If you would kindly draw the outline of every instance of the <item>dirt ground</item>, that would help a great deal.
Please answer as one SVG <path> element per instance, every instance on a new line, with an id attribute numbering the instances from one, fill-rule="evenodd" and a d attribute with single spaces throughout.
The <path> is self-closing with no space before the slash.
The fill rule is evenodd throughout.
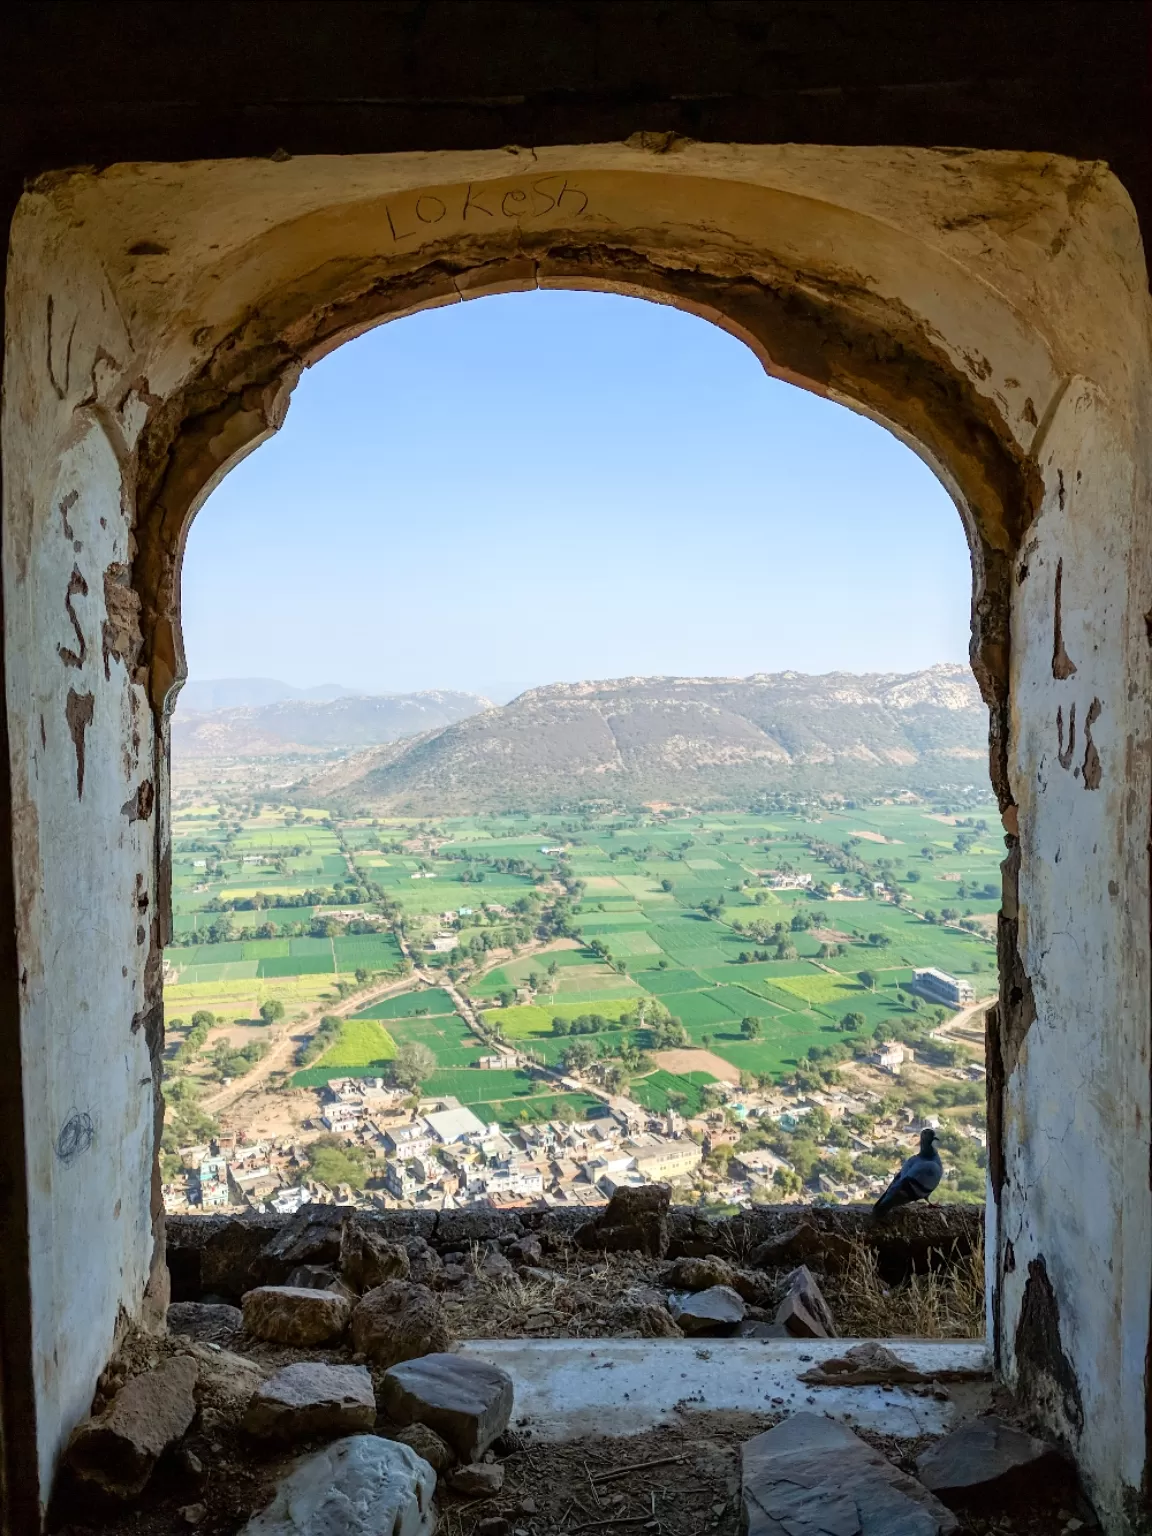
<path id="1" fill-rule="evenodd" d="M 686 1048 L 665 1050 L 654 1053 L 653 1058 L 658 1066 L 672 1073 L 684 1074 L 696 1071 L 708 1073 L 717 1079 L 732 1082 L 739 1082 L 739 1071 L 730 1063 L 707 1050 Z"/>

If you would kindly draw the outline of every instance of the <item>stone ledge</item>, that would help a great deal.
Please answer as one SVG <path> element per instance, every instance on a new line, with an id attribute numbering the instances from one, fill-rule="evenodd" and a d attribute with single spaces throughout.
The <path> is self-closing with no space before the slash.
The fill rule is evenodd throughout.
<path id="1" fill-rule="evenodd" d="M 233 1299 L 255 1284 L 283 1284 L 290 1269 L 304 1258 L 289 1258 L 289 1234 L 299 1232 L 320 1251 L 330 1246 L 332 1261 L 338 1256 L 340 1227 L 351 1217 L 387 1240 L 423 1239 L 443 1254 L 473 1243 L 530 1233 L 567 1239 L 596 1214 L 595 1210 L 546 1208 L 506 1212 L 484 1209 L 438 1212 L 404 1210 L 373 1212 L 310 1204 L 291 1217 L 244 1212 L 208 1216 L 170 1215 L 166 1221 L 168 1265 L 172 1276 L 172 1301 L 198 1300 L 207 1294 Z M 877 1224 L 869 1207 L 761 1206 L 731 1217 L 708 1218 L 689 1206 L 672 1206 L 670 1258 L 715 1254 L 743 1261 L 759 1243 L 792 1231 L 803 1221 L 822 1235 L 859 1240 L 877 1249 L 881 1272 L 891 1281 L 928 1265 L 931 1250 L 940 1251 L 955 1259 L 966 1258 L 980 1242 L 983 1226 L 983 1207 L 960 1205 L 907 1208 L 886 1224 Z M 266 1252 L 279 1237 L 283 1256 Z"/>

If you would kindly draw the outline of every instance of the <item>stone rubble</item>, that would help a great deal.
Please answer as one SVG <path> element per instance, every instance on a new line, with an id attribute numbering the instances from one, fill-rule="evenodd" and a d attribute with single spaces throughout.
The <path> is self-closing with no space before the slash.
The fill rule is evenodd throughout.
<path id="1" fill-rule="evenodd" d="M 356 1435 L 339 1440 L 297 1462 L 266 1508 L 247 1522 L 239 1536 L 432 1536 L 436 1526 L 434 1499 L 436 1475 L 432 1467 L 404 1445 L 372 1435 Z"/>
<path id="2" fill-rule="evenodd" d="M 703 1291 L 715 1286 L 733 1287 L 734 1275 L 732 1267 L 725 1261 L 717 1256 L 681 1258 L 672 1265 L 667 1277 L 667 1284 L 674 1289 L 693 1292 Z"/>
<path id="3" fill-rule="evenodd" d="M 692 1293 L 685 1297 L 673 1299 L 671 1307 L 672 1315 L 682 1332 L 691 1336 L 733 1334 L 746 1315 L 745 1303 L 736 1291 L 726 1285 L 714 1285 L 708 1289 Z"/>
<path id="4" fill-rule="evenodd" d="M 505 1474 L 503 1466 L 498 1463 L 481 1463 L 462 1465 L 448 1476 L 448 1484 L 453 1491 L 462 1495 L 475 1498 L 493 1496 L 500 1493 L 503 1487 Z"/>
<path id="5" fill-rule="evenodd" d="M 786 1278 L 787 1294 L 777 1310 L 775 1321 L 783 1326 L 793 1336 L 815 1338 L 836 1337 L 836 1330 L 830 1309 L 814 1277 L 805 1265 L 801 1265 Z"/>
<path id="6" fill-rule="evenodd" d="M 348 1298 L 333 1292 L 302 1287 L 268 1285 L 249 1291 L 241 1298 L 245 1328 L 250 1334 L 268 1341 L 305 1348 L 335 1341 L 343 1335 L 352 1312 L 352 1305 Z"/>
<path id="7" fill-rule="evenodd" d="M 618 1189 L 603 1210 L 576 1231 L 575 1240 L 578 1246 L 585 1249 L 605 1251 L 638 1251 L 660 1259 L 667 1254 L 671 1241 L 672 1226 L 669 1214 L 671 1190 L 668 1184 L 652 1184 Z"/>
<path id="8" fill-rule="evenodd" d="M 456 1464 L 457 1458 L 449 1445 L 430 1427 L 421 1423 L 412 1423 L 390 1437 L 408 1446 L 432 1466 L 437 1473 L 448 1471 Z"/>
<path id="9" fill-rule="evenodd" d="M 507 1372 L 486 1363 L 446 1353 L 437 1353 L 399 1363 L 386 1372 L 380 1385 L 380 1406 L 391 1418 L 401 1424 L 423 1423 L 435 1430 L 451 1447 L 463 1463 L 476 1462 L 508 1426 L 513 1405 L 513 1382 Z"/>
<path id="10" fill-rule="evenodd" d="M 226 1346 L 240 1333 L 244 1325 L 241 1309 L 230 1305 L 193 1302 L 169 1304 L 166 1316 L 168 1332 L 181 1334 L 202 1343 L 213 1343 Z"/>
<path id="11" fill-rule="evenodd" d="M 1057 1448 L 991 1415 L 964 1423 L 922 1453 L 916 1462 L 917 1474 L 926 1487 L 948 1504 L 959 1504 L 979 1498 L 1000 1498 L 1017 1491 L 1038 1475 L 1047 1479 L 1069 1475 Z"/>
<path id="12" fill-rule="evenodd" d="M 141 1492 L 162 1452 L 179 1441 L 191 1424 L 196 1411 L 197 1362 L 190 1355 L 179 1355 L 128 1381 L 100 1414 L 84 1421 L 74 1430 L 66 1451 L 67 1466 L 82 1483 L 92 1485 L 117 1498 L 129 1499 Z"/>
<path id="13" fill-rule="evenodd" d="M 741 1457 L 742 1529 L 746 1536 L 893 1536 L 945 1536 L 959 1528 L 955 1517 L 934 1495 L 913 1478 L 901 1472 L 845 1425 L 813 1413 L 799 1413 L 743 1444 Z"/>
<path id="14" fill-rule="evenodd" d="M 342 1276 L 358 1295 L 389 1281 L 409 1279 L 411 1267 L 408 1251 L 403 1243 L 388 1240 L 351 1219 L 342 1228 L 339 1263 Z"/>
<path id="15" fill-rule="evenodd" d="M 391 1281 L 369 1290 L 351 1313 L 351 1331 L 355 1349 L 382 1369 L 419 1356 L 442 1352 L 450 1347 L 452 1340 L 443 1307 L 434 1293 L 425 1286 L 405 1281 Z"/>
<path id="16" fill-rule="evenodd" d="M 319 1362 L 300 1362 L 286 1366 L 267 1379 L 252 1394 L 242 1425 L 250 1435 L 265 1439 L 298 1440 L 324 1435 L 344 1436 L 373 1428 L 376 1416 L 376 1405 L 370 1373 L 363 1366 L 330 1364 Z"/>

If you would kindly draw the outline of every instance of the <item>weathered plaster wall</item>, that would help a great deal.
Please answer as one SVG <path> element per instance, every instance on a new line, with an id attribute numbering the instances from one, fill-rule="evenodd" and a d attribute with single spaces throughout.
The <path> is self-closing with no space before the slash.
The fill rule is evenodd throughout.
<path id="1" fill-rule="evenodd" d="M 26 209 L 8 279 L 9 347 L 3 422 L 5 481 L 3 572 L 8 643 L 7 704 L 13 782 L 23 1089 L 26 1128 L 33 1363 L 39 1470 L 46 1488 L 62 1441 L 86 1408 L 122 1317 L 139 1315 L 154 1250 L 152 1196 L 156 1095 L 151 1057 L 162 1022 L 148 1007 L 150 939 L 155 921 L 155 743 L 146 696 L 128 677 L 138 633 L 129 583 L 132 554 L 130 440 L 136 426 L 107 403 L 105 387 L 130 349 L 115 300 L 87 252 L 73 242 L 51 207 L 42 203 Z"/>
<path id="2" fill-rule="evenodd" d="M 92 1038 L 130 1044 L 101 1058 L 101 1112 L 123 1127 L 122 1148 L 105 1147 L 93 1188 L 122 1200 L 123 1235 L 86 1248 L 91 1298 L 110 1337 L 110 1302 L 138 1309 L 152 1237 L 141 1177 L 152 1091 L 142 1019 L 159 1004 L 157 965 L 166 897 L 165 712 L 182 671 L 177 572 L 187 524 L 213 480 L 279 424 L 299 369 L 359 329 L 421 306 L 538 284 L 608 287 L 690 307 L 743 337 L 771 370 L 877 416 L 923 452 L 956 496 L 974 554 L 974 659 L 991 708 L 991 763 L 1009 834 L 998 1055 L 1003 1134 L 994 1151 L 992 1314 L 1003 1367 L 1072 1443 L 1114 1531 L 1125 1530 L 1146 1478 L 1144 1361 L 1149 1339 L 1149 803 L 1147 664 L 1148 317 L 1146 276 L 1131 206 L 1104 167 L 1037 155 L 705 145 L 642 134 L 622 146 L 135 166 L 47 178 L 24 197 L 10 276 L 5 448 L 21 465 L 6 481 L 8 618 L 14 778 L 21 822 L 40 831 L 17 845 L 21 948 L 35 961 L 50 929 L 58 956 L 51 986 L 25 1004 L 25 1047 L 46 1064 L 29 1082 L 71 1082 L 69 1037 L 51 1025 L 98 977 L 102 1013 Z M 72 596 L 75 611 L 101 628 L 104 569 L 130 562 L 142 633 L 138 659 L 128 637 L 104 677 L 101 658 L 70 664 L 66 596 L 79 556 L 89 593 Z M 101 1348 L 47 1323 L 58 1357 L 38 1360 L 45 1462 L 102 1361 Z M 33 1231 L 37 1315 L 50 1318 L 73 1227 Z M 70 735 L 53 736 L 79 672 L 93 701 L 81 803 Z M 45 362 L 47 296 L 58 314 L 80 314 L 63 400 Z M 57 506 L 85 464 L 80 552 L 62 542 Z M 81 888 L 93 923 L 71 947 L 65 896 Z M 133 822 L 127 808 L 147 776 L 162 807 Z M 53 1166 L 49 1123 L 33 1125 L 32 1167 Z M 155 712 L 133 748 L 131 699 Z M 71 1212 L 62 1173 L 45 1191 L 56 1210 Z M 111 585 L 118 621 L 132 618 L 130 596 Z M 1061 583 L 1061 636 L 1053 631 L 1056 571 Z M 146 895 L 150 904 L 139 926 L 124 911 Z"/>

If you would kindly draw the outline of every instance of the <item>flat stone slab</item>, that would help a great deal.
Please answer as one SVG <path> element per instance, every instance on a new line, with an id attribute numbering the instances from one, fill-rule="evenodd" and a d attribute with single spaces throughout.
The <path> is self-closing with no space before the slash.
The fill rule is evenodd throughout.
<path id="1" fill-rule="evenodd" d="M 988 1495 L 1001 1495 L 1013 1484 L 1025 1484 L 1037 1475 L 1049 1476 L 1064 1469 L 1063 1460 L 1056 1448 L 992 1415 L 964 1423 L 916 1459 L 917 1473 L 922 1483 L 947 1503 L 960 1502 Z"/>
<path id="2" fill-rule="evenodd" d="M 352 1313 L 352 1305 L 346 1297 L 327 1290 L 285 1286 L 263 1286 L 245 1293 L 241 1301 L 245 1328 L 255 1336 L 269 1341 L 302 1347 L 331 1342 L 341 1337 Z"/>
<path id="3" fill-rule="evenodd" d="M 798 1413 L 742 1446 L 742 1530 L 748 1536 L 943 1536 L 958 1529 L 956 1517 L 917 1480 L 902 1472 L 848 1428 L 816 1413 Z"/>
<path id="4" fill-rule="evenodd" d="M 440 1353 L 398 1363 L 386 1372 L 381 1382 L 381 1407 L 400 1424 L 423 1423 L 437 1432 L 465 1464 L 477 1461 L 508 1425 L 514 1401 L 513 1379 L 499 1367 L 459 1354 Z"/>
<path id="5" fill-rule="evenodd" d="M 239 1536 L 432 1536 L 437 1522 L 433 1502 L 437 1474 L 407 1446 L 368 1434 L 344 1438 L 298 1461 L 279 1486 L 271 1503 L 244 1526 Z"/>
<path id="6" fill-rule="evenodd" d="M 279 1370 L 256 1389 L 245 1413 L 243 1428 L 259 1438 L 297 1440 L 323 1435 L 343 1436 L 373 1428 L 377 1414 L 371 1376 L 364 1366 L 330 1364 L 319 1362 L 298 1362 Z"/>
<path id="7" fill-rule="evenodd" d="M 746 1304 L 736 1291 L 726 1285 L 713 1285 L 708 1288 L 674 1300 L 671 1306 L 672 1315 L 683 1332 L 692 1335 L 734 1332 L 746 1315 Z"/>
<path id="8" fill-rule="evenodd" d="M 627 1435 L 679 1422 L 684 1404 L 703 1411 L 759 1413 L 794 1412 L 818 1405 L 821 1412 L 900 1439 L 944 1435 L 956 1422 L 957 1404 L 897 1386 L 811 1387 L 800 1377 L 826 1359 L 842 1356 L 852 1340 L 744 1339 L 613 1339 L 467 1340 L 459 1346 L 460 1357 L 486 1361 L 507 1370 L 515 1384 L 515 1427 L 530 1427 L 534 1437 L 550 1442 L 595 1435 Z M 990 1358 L 984 1341 L 899 1341 L 900 1357 L 929 1377 L 944 1370 L 988 1371 Z M 978 1411 L 990 1389 L 978 1384 L 964 1391 L 975 1398 L 966 1411 Z"/>

